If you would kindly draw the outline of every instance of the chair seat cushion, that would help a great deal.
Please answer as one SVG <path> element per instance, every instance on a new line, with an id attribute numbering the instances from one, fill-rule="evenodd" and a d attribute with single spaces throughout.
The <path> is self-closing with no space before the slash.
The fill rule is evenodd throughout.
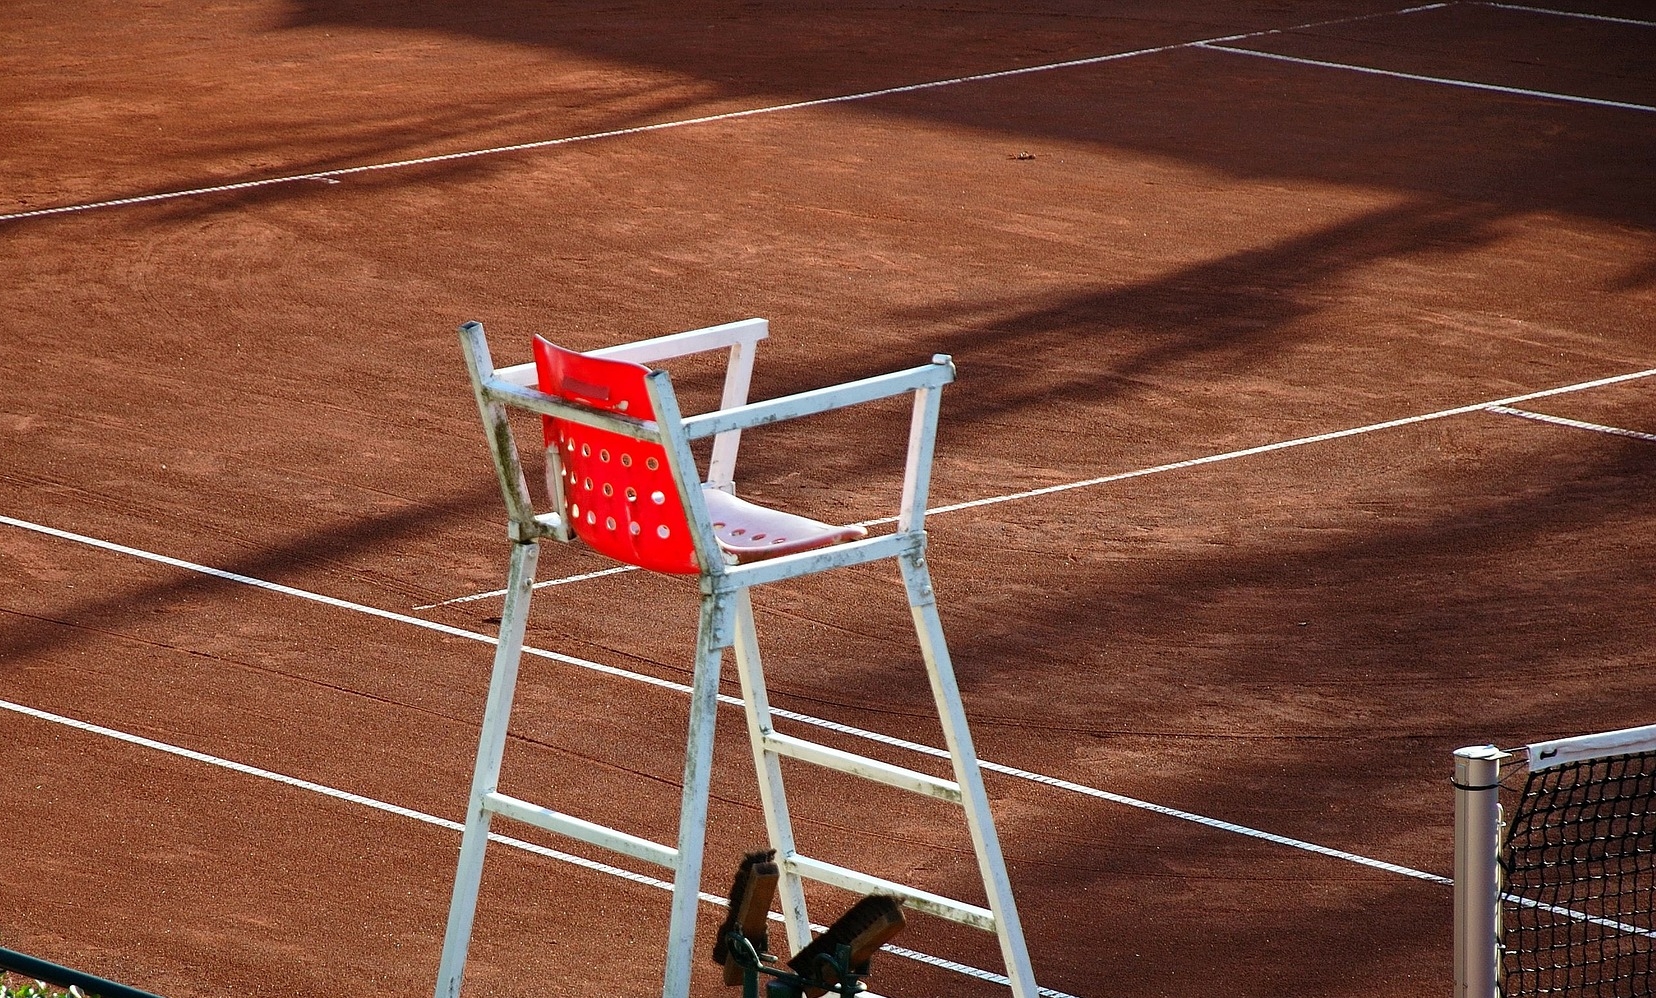
<path id="1" fill-rule="evenodd" d="M 759 505 L 722 491 L 704 487 L 703 494 L 717 539 L 723 549 L 740 561 L 750 561 L 811 550 L 866 536 L 868 530 L 859 526 L 838 526 Z"/>

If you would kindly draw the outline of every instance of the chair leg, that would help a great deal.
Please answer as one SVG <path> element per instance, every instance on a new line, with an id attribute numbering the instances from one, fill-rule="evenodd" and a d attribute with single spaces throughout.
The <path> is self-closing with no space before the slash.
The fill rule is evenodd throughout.
<path id="1" fill-rule="evenodd" d="M 998 939 L 1014 998 L 1039 998 L 1037 988 L 984 787 L 940 621 L 928 568 L 920 555 L 906 552 L 899 559 L 921 648 L 954 769 L 954 774 L 962 794 L 969 828 L 990 907 L 995 916 Z"/>
<path id="2" fill-rule="evenodd" d="M 772 722 L 749 591 L 744 588 L 738 591 L 735 651 L 749 733 L 770 845 L 784 859 L 797 852 L 778 756 L 765 748 L 765 740 L 773 731 Z M 790 952 L 797 952 L 812 940 L 801 878 L 784 864 L 778 886 Z"/>
<path id="3" fill-rule="evenodd" d="M 708 594 L 702 599 L 692 686 L 672 905 L 669 925 L 667 963 L 662 998 L 687 998 L 689 993 L 706 826 L 722 654 L 731 634 L 733 609 L 728 595 Z"/>
<path id="4" fill-rule="evenodd" d="M 434 998 L 458 998 L 474 918 L 491 815 L 483 807 L 485 796 L 496 789 L 504 750 L 539 551 L 537 542 L 513 544 L 506 597 L 485 710 Z"/>

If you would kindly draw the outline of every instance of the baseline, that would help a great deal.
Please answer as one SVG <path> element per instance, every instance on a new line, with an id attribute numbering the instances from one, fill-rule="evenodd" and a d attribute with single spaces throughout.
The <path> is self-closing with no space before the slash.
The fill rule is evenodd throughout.
<path id="1" fill-rule="evenodd" d="M 373 164 L 75 204 L 0 215 L 0 223 L 100 209 L 129 206 L 309 181 L 332 181 L 345 176 L 542 149 L 769 114 L 873 99 L 894 95 L 1097 64 L 1227 41 L 1232 41 L 1449 7 L 1452 2 L 1441 2 L 1395 10 L 1159 46 L 1006 70 L 1002 70 L 847 94 L 564 137 Z"/>

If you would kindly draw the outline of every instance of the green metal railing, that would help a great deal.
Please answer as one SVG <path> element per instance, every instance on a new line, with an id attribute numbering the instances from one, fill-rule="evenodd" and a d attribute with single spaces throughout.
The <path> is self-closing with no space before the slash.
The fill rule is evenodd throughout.
<path id="1" fill-rule="evenodd" d="M 0 970 L 10 971 L 39 981 L 65 988 L 74 987 L 96 998 L 160 998 L 152 993 L 82 972 L 0 946 Z"/>

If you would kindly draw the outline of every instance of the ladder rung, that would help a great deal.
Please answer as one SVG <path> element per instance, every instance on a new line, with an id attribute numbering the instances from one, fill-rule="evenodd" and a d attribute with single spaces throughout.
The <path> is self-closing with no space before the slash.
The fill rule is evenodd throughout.
<path id="1" fill-rule="evenodd" d="M 831 864 L 796 854 L 782 860 L 784 867 L 801 877 L 841 888 L 859 894 L 880 893 L 899 897 L 914 909 L 987 931 L 996 932 L 996 921 L 993 912 L 987 909 Z"/>
<path id="2" fill-rule="evenodd" d="M 494 792 L 484 796 L 484 807 L 486 811 L 625 855 L 672 869 L 677 867 L 677 850 L 606 826 L 587 821 L 506 795 Z"/>
<path id="3" fill-rule="evenodd" d="M 764 747 L 768 751 L 895 787 L 959 804 L 963 799 L 958 783 L 797 738 L 772 732 L 764 738 Z"/>

